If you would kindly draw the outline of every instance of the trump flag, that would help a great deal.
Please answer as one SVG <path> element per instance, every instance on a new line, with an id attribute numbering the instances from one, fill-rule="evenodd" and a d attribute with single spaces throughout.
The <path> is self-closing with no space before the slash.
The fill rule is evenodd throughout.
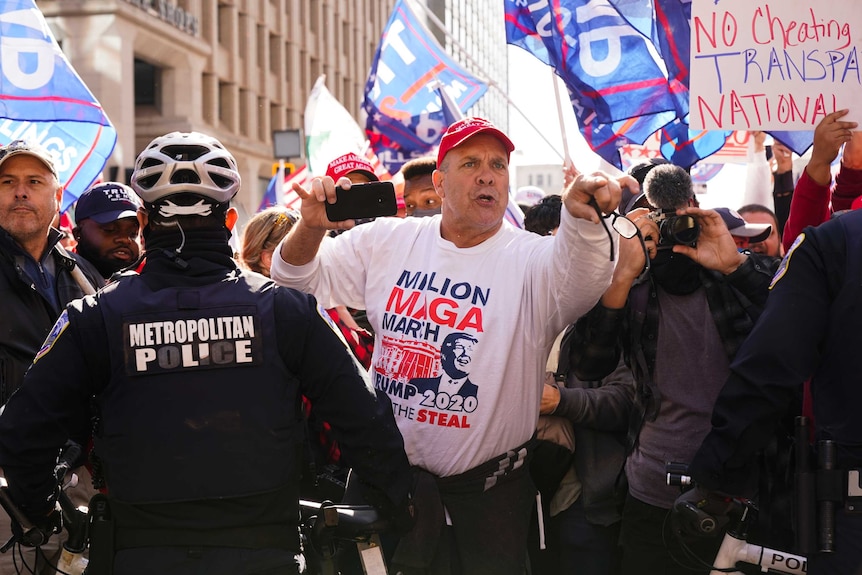
<path id="1" fill-rule="evenodd" d="M 60 181 L 65 186 L 61 211 L 65 211 L 99 176 L 116 143 L 116 132 L 100 105 L 67 60 L 33 0 L 6 0 L 0 4 L 0 145 L 19 139 L 38 142 L 53 154 Z"/>
<path id="2" fill-rule="evenodd" d="M 366 86 L 363 107 L 366 114 L 366 135 L 379 158 L 391 173 L 397 172 L 406 160 L 430 153 L 439 142 L 448 125 L 439 93 L 434 88 L 439 81 L 452 97 L 459 110 L 467 110 L 487 91 L 487 84 L 472 75 L 448 56 L 433 36 L 429 33 L 403 0 L 399 0 L 395 5 L 376 52 Z"/>

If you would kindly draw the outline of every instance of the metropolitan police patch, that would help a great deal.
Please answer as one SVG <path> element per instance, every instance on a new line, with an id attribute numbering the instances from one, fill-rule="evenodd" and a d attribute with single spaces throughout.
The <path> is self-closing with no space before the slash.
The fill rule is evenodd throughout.
<path id="1" fill-rule="evenodd" d="M 35 356 L 33 362 L 34 364 L 40 359 L 48 353 L 53 346 L 55 342 L 63 332 L 68 327 L 69 323 L 68 312 L 64 310 L 52 328 L 41 348 Z"/>
<path id="2" fill-rule="evenodd" d="M 264 360 L 261 324 L 254 306 L 240 306 L 229 309 L 222 308 L 201 317 L 197 314 L 185 317 L 178 317 L 173 313 L 156 317 L 151 314 L 141 318 L 124 318 L 123 327 L 126 374 L 137 375 L 202 369 L 231 368 L 261 365 Z"/>
<path id="3" fill-rule="evenodd" d="M 787 253 L 781 262 L 772 279 L 768 289 L 771 290 L 785 274 L 790 264 L 791 257 L 796 249 L 802 244 L 805 239 L 805 234 L 801 233 L 792 244 Z"/>

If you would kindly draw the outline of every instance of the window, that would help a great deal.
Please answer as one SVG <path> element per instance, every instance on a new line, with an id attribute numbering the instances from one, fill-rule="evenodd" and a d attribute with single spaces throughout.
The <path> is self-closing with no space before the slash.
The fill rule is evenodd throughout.
<path id="1" fill-rule="evenodd" d="M 254 38 L 250 36 L 249 32 L 250 28 L 250 19 L 247 14 L 241 13 L 239 16 L 239 58 L 244 61 L 248 60 L 250 53 L 250 44 L 254 42 Z"/>
<path id="2" fill-rule="evenodd" d="M 281 37 L 277 35 L 271 34 L 269 36 L 269 71 L 276 75 L 281 67 L 280 64 L 282 56 L 282 44 Z"/>
<path id="3" fill-rule="evenodd" d="M 236 107 L 237 91 L 235 85 L 225 82 L 219 82 L 219 119 L 224 126 L 230 130 L 236 129 Z"/>
<path id="4" fill-rule="evenodd" d="M 252 122 L 253 106 L 252 102 L 256 103 L 256 99 L 251 91 L 246 89 L 239 89 L 239 131 L 244 136 L 250 136 L 249 129 Z"/>
<path id="5" fill-rule="evenodd" d="M 351 30 L 350 23 L 346 20 L 342 22 L 342 27 L 341 44 L 342 52 L 345 56 L 349 55 L 350 51 L 350 47 L 352 44 Z"/>
<path id="6" fill-rule="evenodd" d="M 134 61 L 134 97 L 136 106 L 149 106 L 159 109 L 161 104 L 160 100 L 161 84 L 161 69 L 147 62 L 136 58 Z"/>
<path id="7" fill-rule="evenodd" d="M 233 6 L 227 5 L 219 5 L 218 10 L 218 41 L 222 46 L 230 47 L 233 39 L 233 27 L 234 23 L 233 18 Z"/>

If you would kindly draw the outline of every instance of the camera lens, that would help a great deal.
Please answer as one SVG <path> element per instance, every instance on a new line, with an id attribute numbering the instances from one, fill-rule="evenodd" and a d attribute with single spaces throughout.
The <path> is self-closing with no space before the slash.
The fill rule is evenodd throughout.
<path id="1" fill-rule="evenodd" d="M 678 216 L 669 219 L 665 222 L 668 228 L 667 232 L 670 237 L 675 243 L 688 245 L 694 243 L 697 239 L 699 235 L 699 226 L 697 222 L 692 216 L 685 215 L 683 216 Z"/>

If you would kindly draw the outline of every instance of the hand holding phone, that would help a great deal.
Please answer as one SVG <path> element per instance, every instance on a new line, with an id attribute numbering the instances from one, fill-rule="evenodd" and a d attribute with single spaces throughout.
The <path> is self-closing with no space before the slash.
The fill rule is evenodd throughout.
<path id="1" fill-rule="evenodd" d="M 397 214 L 397 205 L 394 185 L 388 181 L 382 182 L 372 182 L 361 184 L 352 184 L 349 190 L 341 187 L 336 188 L 336 202 L 331 204 L 327 202 L 325 206 L 327 217 L 330 221 L 337 222 L 351 219 L 355 220 L 373 218 L 383 216 L 393 216 Z"/>

